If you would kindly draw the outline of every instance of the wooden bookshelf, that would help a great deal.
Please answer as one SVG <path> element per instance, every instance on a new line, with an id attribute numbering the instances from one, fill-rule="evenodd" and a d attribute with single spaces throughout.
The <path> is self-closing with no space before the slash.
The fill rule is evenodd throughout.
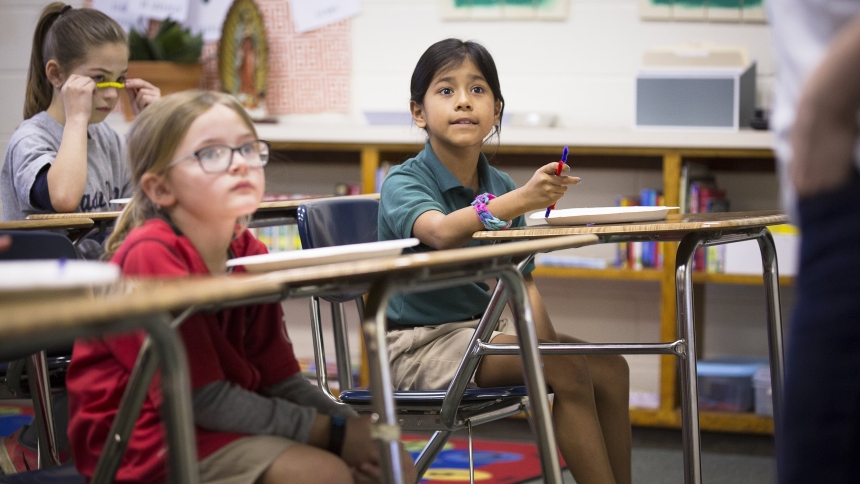
<path id="1" fill-rule="evenodd" d="M 700 430 L 773 435 L 774 430 L 773 417 L 761 416 L 751 413 L 708 412 L 700 411 Z M 653 409 L 631 408 L 630 412 L 632 424 L 637 426 L 654 427 L 681 428 L 681 415 L 679 410 L 659 410 Z"/>
<path id="2" fill-rule="evenodd" d="M 662 275 L 662 271 L 658 269 L 649 269 L 637 270 L 616 268 L 596 269 L 547 266 L 537 266 L 533 274 L 536 277 L 564 278 L 571 279 L 601 279 L 620 280 L 643 281 L 652 281 L 657 282 L 661 280 Z"/>
<path id="3" fill-rule="evenodd" d="M 571 159 L 577 166 L 618 169 L 659 169 L 662 173 L 665 205 L 678 206 L 679 186 L 682 166 L 687 160 L 702 163 L 719 170 L 746 171 L 774 171 L 773 141 L 771 132 L 747 130 L 732 132 L 634 130 L 629 128 L 535 128 L 505 127 L 498 146 L 494 139 L 486 150 L 496 166 L 538 167 L 557 159 L 564 146 L 569 146 Z M 345 161 L 359 165 L 364 194 L 375 191 L 376 172 L 382 160 L 404 160 L 422 150 L 426 137 L 422 131 L 412 126 L 367 126 L 345 119 L 340 122 L 309 122 L 303 117 L 286 116 L 276 124 L 258 125 L 258 136 L 270 142 L 274 150 L 283 151 L 292 159 L 312 162 Z M 537 277 L 642 281 L 660 284 L 660 340 L 674 340 L 676 310 L 674 281 L 675 243 L 665 243 L 664 248 L 664 267 L 660 269 L 635 270 L 610 268 L 600 270 L 558 267 L 538 267 L 534 273 Z M 633 425 L 675 427 L 680 425 L 677 396 L 677 361 L 674 356 L 660 356 L 660 406 L 658 410 L 631 409 Z M 702 412 L 701 428 L 706 430 L 759 433 L 773 433 L 772 419 L 746 414 Z M 704 284 L 762 285 L 761 276 L 696 274 L 694 280 L 699 288 Z M 121 135 L 128 130 L 127 123 L 110 122 Z M 782 277 L 780 283 L 791 284 L 793 279 Z"/>

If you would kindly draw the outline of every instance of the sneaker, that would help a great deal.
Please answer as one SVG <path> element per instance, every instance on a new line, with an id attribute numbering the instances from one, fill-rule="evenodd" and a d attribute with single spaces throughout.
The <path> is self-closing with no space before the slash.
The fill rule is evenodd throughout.
<path id="1" fill-rule="evenodd" d="M 0 437 L 0 468 L 3 474 L 12 474 L 26 471 L 38 468 L 38 456 L 36 452 L 26 447 L 20 443 L 20 436 L 26 426 L 18 429 L 11 435 L 7 437 Z"/>

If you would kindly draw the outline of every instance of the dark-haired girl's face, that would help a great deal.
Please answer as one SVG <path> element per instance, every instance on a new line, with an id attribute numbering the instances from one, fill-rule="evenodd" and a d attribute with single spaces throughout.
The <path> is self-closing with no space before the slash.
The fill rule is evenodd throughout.
<path id="1" fill-rule="evenodd" d="M 498 124 L 502 104 L 495 97 L 482 73 L 471 60 L 466 59 L 460 66 L 436 73 L 432 80 L 421 105 L 413 101 L 410 105 L 414 121 L 419 128 L 426 129 L 432 144 L 444 143 L 453 147 L 462 148 L 481 145 L 486 137 L 491 133 L 494 126 Z"/>

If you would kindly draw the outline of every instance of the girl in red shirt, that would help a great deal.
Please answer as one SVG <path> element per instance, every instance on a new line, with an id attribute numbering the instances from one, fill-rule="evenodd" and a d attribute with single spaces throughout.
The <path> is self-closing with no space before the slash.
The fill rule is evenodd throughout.
<path id="1" fill-rule="evenodd" d="M 201 482 L 237 483 L 374 482 L 379 476 L 376 447 L 370 438 L 370 422 L 346 406 L 334 402 L 301 376 L 283 320 L 281 305 L 272 303 L 193 315 L 180 326 L 190 368 Z M 260 204 L 264 189 L 263 168 L 269 157 L 269 145 L 258 139 L 252 121 L 239 103 L 231 96 L 213 92 L 189 91 L 161 98 L 141 114 L 130 129 L 128 150 L 134 185 L 133 195 L 107 245 L 107 255 L 127 276 L 148 277 L 220 276 L 226 273 L 227 259 L 266 252 L 266 248 L 245 229 L 247 220 Z M 69 430 L 76 467 L 87 478 L 91 477 L 144 337 L 142 333 L 76 342 L 67 380 L 71 416 Z M 117 482 L 164 482 L 166 478 L 164 437 L 158 409 L 162 399 L 157 380 L 151 385 L 116 478 Z"/>

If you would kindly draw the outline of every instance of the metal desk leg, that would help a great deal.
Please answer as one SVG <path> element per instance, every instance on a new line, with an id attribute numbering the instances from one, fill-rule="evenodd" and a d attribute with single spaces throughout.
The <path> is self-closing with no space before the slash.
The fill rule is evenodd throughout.
<path id="1" fill-rule="evenodd" d="M 512 267 L 501 274 L 501 278 L 510 294 L 509 303 L 513 312 L 523 361 L 525 381 L 530 403 L 534 416 L 536 438 L 540 457 L 544 482 L 562 484 L 562 479 L 556 441 L 552 425 L 552 416 L 549 407 L 548 397 L 532 312 L 523 278 L 520 272 Z"/>
<path id="2" fill-rule="evenodd" d="M 680 369 L 682 428 L 682 437 L 685 484 L 701 484 L 701 448 L 698 405 L 697 372 L 696 364 L 697 360 L 693 303 L 692 270 L 693 259 L 696 249 L 703 246 L 704 237 L 700 234 L 690 233 L 681 240 L 677 250 L 675 271 L 676 285 L 678 338 L 686 343 L 685 357 L 681 359 Z"/>
<path id="3" fill-rule="evenodd" d="M 169 481 L 176 483 L 198 484 L 199 480 L 197 463 L 197 450 L 192 409 L 191 386 L 186 353 L 178 333 L 171 328 L 161 318 L 154 318 L 144 326 L 151 338 L 161 365 L 161 382 L 164 402 L 161 409 L 161 414 L 167 430 Z"/>
<path id="4" fill-rule="evenodd" d="M 769 231 L 765 228 L 762 235 L 757 239 L 761 252 L 763 267 L 763 280 L 767 305 L 767 317 L 769 350 L 774 417 L 774 422 L 779 422 L 782 410 L 782 399 L 784 386 L 784 358 L 783 331 L 780 302 L 777 256 L 773 239 Z M 775 435 L 779 428 L 775 425 Z"/>
<path id="5" fill-rule="evenodd" d="M 362 324 L 370 374 L 372 405 L 376 420 L 372 428 L 372 436 L 379 442 L 381 468 L 383 481 L 390 484 L 403 484 L 404 480 L 401 456 L 399 449 L 400 429 L 396 417 L 396 410 L 394 402 L 393 389 L 388 361 L 388 355 L 386 341 L 386 314 L 387 302 L 391 294 L 391 284 L 387 281 L 379 281 L 373 285 L 369 293 L 366 307 L 367 311 Z"/>
<path id="6" fill-rule="evenodd" d="M 59 455 L 55 430 L 51 392 L 48 371 L 46 352 L 44 350 L 30 356 L 27 360 L 28 382 L 33 401 L 38 434 L 38 462 L 39 468 L 48 468 L 60 465 Z"/>

